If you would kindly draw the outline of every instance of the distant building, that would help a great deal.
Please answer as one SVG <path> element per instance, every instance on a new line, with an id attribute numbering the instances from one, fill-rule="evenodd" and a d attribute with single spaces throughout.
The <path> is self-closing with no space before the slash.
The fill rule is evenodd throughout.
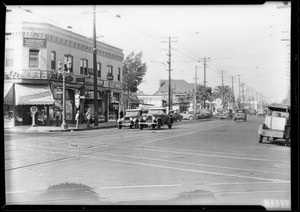
<path id="1" fill-rule="evenodd" d="M 55 121 L 55 116 L 60 115 L 62 106 L 62 76 L 58 73 L 58 69 L 57 65 L 59 60 L 65 69 L 67 62 L 71 62 L 70 75 L 66 80 L 66 118 L 67 122 L 73 122 L 77 108 L 75 105 L 75 100 L 74 96 L 78 92 L 81 97 L 79 109 L 81 113 L 84 113 L 86 108 L 90 106 L 93 115 L 94 103 L 94 77 L 97 77 L 98 112 L 107 118 L 116 116 L 119 111 L 119 105 L 121 104 L 122 82 L 122 66 L 124 55 L 121 49 L 99 42 L 97 42 L 97 76 L 93 76 L 93 40 L 69 30 L 62 29 L 53 25 L 45 23 L 22 22 L 18 24 L 7 24 L 6 31 L 10 33 L 6 36 L 5 50 L 4 107 L 5 117 L 9 117 L 9 121 L 12 125 L 19 124 L 25 124 L 30 125 L 32 121 L 31 118 L 30 107 L 35 106 L 39 109 L 35 119 L 46 117 L 47 122 Z"/>

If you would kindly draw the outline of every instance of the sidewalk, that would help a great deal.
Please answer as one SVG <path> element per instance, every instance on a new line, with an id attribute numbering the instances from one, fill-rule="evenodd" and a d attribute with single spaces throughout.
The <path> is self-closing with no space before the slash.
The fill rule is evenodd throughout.
<path id="1" fill-rule="evenodd" d="M 113 122 L 98 123 L 98 126 L 93 126 L 95 125 L 91 124 L 89 129 L 86 128 L 86 124 L 81 124 L 80 123 L 79 128 L 74 127 L 77 125 L 73 124 L 68 124 L 68 129 L 62 129 L 61 127 L 55 126 L 39 126 L 33 127 L 28 125 L 24 126 L 4 127 L 4 130 L 7 130 L 13 132 L 63 132 L 78 131 L 93 130 L 107 128 L 113 128 L 117 127 L 117 122 L 115 121 Z"/>

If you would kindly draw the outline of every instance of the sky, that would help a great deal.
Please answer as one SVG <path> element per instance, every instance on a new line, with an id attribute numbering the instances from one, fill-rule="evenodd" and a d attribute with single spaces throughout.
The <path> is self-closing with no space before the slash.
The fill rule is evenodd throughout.
<path id="1" fill-rule="evenodd" d="M 256 98 L 256 94 L 261 95 L 269 102 L 281 102 L 286 96 L 290 84 L 289 75 L 289 56 L 290 50 L 289 41 L 281 41 L 290 37 L 291 7 L 281 8 L 283 2 L 268 2 L 262 5 L 150 5 L 96 5 L 96 24 L 97 40 L 116 47 L 122 49 L 125 57 L 133 51 L 137 53 L 143 52 L 143 60 L 147 65 L 147 71 L 143 81 L 138 88 L 146 94 L 152 94 L 158 90 L 160 79 L 168 79 L 168 59 L 169 50 L 168 37 L 171 37 L 171 79 L 182 79 L 190 83 L 195 83 L 195 73 L 197 69 L 197 83 L 204 84 L 204 69 L 203 58 L 207 58 L 206 79 L 206 85 L 213 88 L 222 84 L 222 70 L 223 72 L 223 84 L 231 87 L 233 82 L 235 96 L 239 94 L 239 81 L 245 84 L 245 89 Z M 12 12 L 7 13 L 6 23 L 24 20 L 49 23 L 65 29 L 70 25 L 73 31 L 88 37 L 93 37 L 93 5 L 44 6 L 34 5 L 6 5 Z M 31 12 L 25 12 L 27 8 Z"/>

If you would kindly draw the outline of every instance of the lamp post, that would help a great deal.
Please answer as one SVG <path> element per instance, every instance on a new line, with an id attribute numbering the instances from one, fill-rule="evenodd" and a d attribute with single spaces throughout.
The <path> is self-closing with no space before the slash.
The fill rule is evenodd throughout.
<path id="1" fill-rule="evenodd" d="M 65 101 L 66 97 L 65 92 L 65 77 L 70 74 L 71 64 L 71 63 L 69 60 L 67 63 L 67 69 L 66 71 L 64 66 L 63 71 L 62 70 L 62 63 L 60 62 L 58 62 L 58 69 L 59 75 L 60 73 L 63 77 L 63 106 L 62 121 L 61 128 L 66 129 L 68 129 L 68 126 L 65 121 L 66 105 Z"/>

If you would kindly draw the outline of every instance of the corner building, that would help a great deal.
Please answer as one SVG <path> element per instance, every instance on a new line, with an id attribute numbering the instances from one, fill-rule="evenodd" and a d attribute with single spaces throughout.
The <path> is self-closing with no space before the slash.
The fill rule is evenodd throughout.
<path id="1" fill-rule="evenodd" d="M 91 108 L 92 115 L 94 112 L 94 77 L 97 77 L 98 114 L 104 116 L 106 121 L 117 118 L 121 104 L 122 84 L 122 64 L 124 56 L 122 49 L 120 49 L 97 41 L 97 76 L 93 76 L 93 40 L 79 34 L 45 23 L 23 22 L 19 24 L 7 25 L 6 30 L 5 55 L 4 92 L 4 114 L 5 124 L 14 126 L 23 124 L 29 126 L 32 122 L 30 108 L 35 105 L 38 109 L 35 117 L 37 125 L 61 125 L 62 109 L 63 86 L 62 77 L 58 70 L 58 62 L 62 62 L 62 69 L 67 69 L 67 63 L 71 63 L 70 74 L 66 78 L 66 123 L 74 123 L 75 113 L 80 109 L 81 119 L 83 123 L 83 118 L 87 108 Z M 80 94 L 80 105 L 76 108 L 75 99 L 75 94 Z"/>

